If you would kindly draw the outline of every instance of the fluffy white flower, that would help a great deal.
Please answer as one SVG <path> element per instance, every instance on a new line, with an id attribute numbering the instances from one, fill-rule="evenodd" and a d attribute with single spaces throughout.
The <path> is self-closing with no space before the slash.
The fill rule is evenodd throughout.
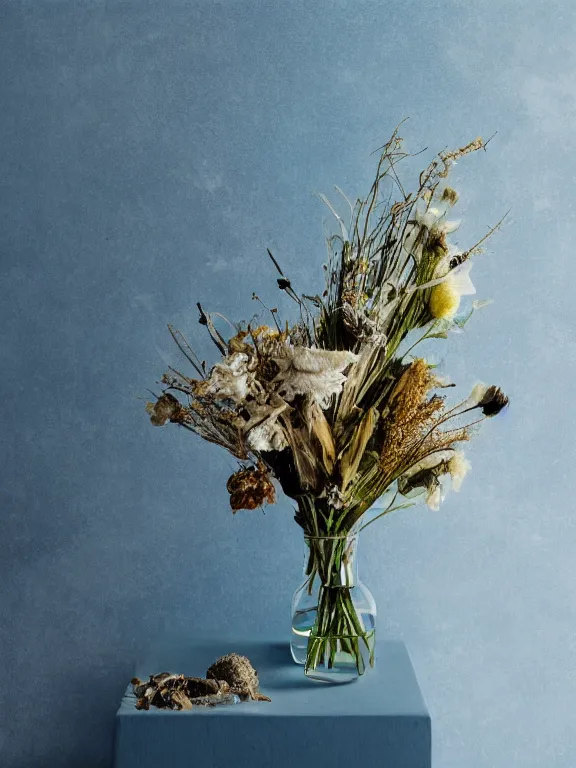
<path id="1" fill-rule="evenodd" d="M 223 399 L 230 399 L 237 403 L 243 402 L 250 391 L 254 381 L 247 367 L 249 359 L 246 354 L 238 352 L 228 356 L 214 366 L 209 377 L 206 392 Z"/>
<path id="2" fill-rule="evenodd" d="M 439 511 L 440 505 L 444 499 L 444 495 L 442 487 L 439 481 L 438 483 L 430 487 L 426 499 L 426 503 L 429 508 L 434 511 Z"/>
<path id="3" fill-rule="evenodd" d="M 456 451 L 452 457 L 448 462 L 448 470 L 451 477 L 451 486 L 453 490 L 457 492 L 460 490 L 463 479 L 471 468 L 471 464 L 465 457 L 464 453 L 461 451 Z"/>
<path id="4" fill-rule="evenodd" d="M 348 351 L 333 351 L 286 345 L 283 349 L 281 355 L 273 358 L 280 370 L 272 382 L 278 384 L 278 392 L 286 401 L 290 402 L 298 395 L 309 395 L 324 409 L 329 406 L 332 396 L 340 392 L 347 377 L 341 372 L 352 363 L 358 361 L 358 356 Z"/>
<path id="5" fill-rule="evenodd" d="M 445 490 L 440 478 L 447 473 L 451 476 L 451 486 L 454 491 L 459 491 L 464 478 L 471 467 L 463 452 L 449 449 L 428 455 L 414 465 L 402 476 L 401 480 L 408 482 L 407 489 L 411 491 L 410 479 L 422 472 L 426 474 L 418 479 L 417 485 L 422 486 L 426 493 L 426 503 L 431 510 L 438 511 L 445 497 Z M 399 480 L 399 487 L 405 495 L 406 491 L 401 489 Z"/>
<path id="6" fill-rule="evenodd" d="M 251 429 L 246 438 L 251 449 L 257 451 L 280 451 L 287 447 L 288 444 L 283 431 L 275 420 L 270 420 L 262 424 Z"/>

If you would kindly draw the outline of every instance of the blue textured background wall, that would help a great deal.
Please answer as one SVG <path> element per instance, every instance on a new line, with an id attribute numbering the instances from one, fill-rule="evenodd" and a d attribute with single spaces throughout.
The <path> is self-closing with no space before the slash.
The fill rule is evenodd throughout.
<path id="1" fill-rule="evenodd" d="M 475 470 L 437 514 L 418 507 L 386 520 L 362 546 L 362 569 L 379 602 L 380 633 L 406 640 L 433 716 L 437 768 L 573 768 L 576 763 L 575 557 L 573 488 L 575 218 L 573 213 L 575 88 L 572 4 L 527 3 L 399 2 L 169 2 L 4 2 L 0 10 L 1 171 L 2 538 L 1 765 L 16 768 L 108 765 L 114 710 L 139 650 L 150 636 L 170 627 L 285 631 L 290 596 L 300 573 L 300 538 L 287 501 L 261 512 L 230 515 L 225 484 L 234 460 L 182 431 L 151 428 L 143 409 L 148 391 L 176 356 L 165 326 L 170 321 L 208 353 L 194 306 L 197 300 L 235 320 L 257 312 L 251 293 L 283 308 L 265 252 L 268 245 L 304 291 L 320 286 L 325 210 L 311 192 L 330 193 L 335 182 L 351 196 L 364 195 L 372 179 L 375 150 L 404 116 L 409 150 L 430 149 L 405 169 L 414 173 L 438 150 L 499 131 L 488 150 L 456 165 L 454 180 L 462 195 L 460 243 L 469 244 L 512 205 L 512 215 L 473 270 L 479 297 L 496 301 L 436 355 L 465 391 L 478 379 L 500 384 L 514 400 L 507 417 L 489 424 L 469 451 Z"/>

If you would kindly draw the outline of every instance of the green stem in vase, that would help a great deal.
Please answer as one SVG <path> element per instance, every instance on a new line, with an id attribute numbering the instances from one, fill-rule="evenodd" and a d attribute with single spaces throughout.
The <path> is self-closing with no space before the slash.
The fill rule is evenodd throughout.
<path id="1" fill-rule="evenodd" d="M 333 669 L 338 661 L 338 654 L 347 654 L 361 676 L 365 670 L 365 663 L 361 645 L 368 649 L 370 666 L 374 664 L 373 647 L 352 599 L 352 590 L 354 586 L 354 577 L 351 551 L 353 544 L 347 537 L 325 537 L 320 539 L 311 537 L 309 541 L 310 550 L 308 571 L 318 575 L 321 583 L 319 590 L 316 620 L 309 636 L 305 669 L 308 674 L 324 663 L 328 669 Z"/>

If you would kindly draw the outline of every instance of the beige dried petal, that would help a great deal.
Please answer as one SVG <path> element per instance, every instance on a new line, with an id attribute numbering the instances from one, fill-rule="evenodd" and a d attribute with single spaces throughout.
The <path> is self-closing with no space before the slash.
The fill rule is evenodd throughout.
<path id="1" fill-rule="evenodd" d="M 318 404 L 314 402 L 312 402 L 308 411 L 308 416 L 310 425 L 312 432 L 320 444 L 322 451 L 322 457 L 327 476 L 331 474 L 336 457 L 336 450 L 330 426 Z"/>
<path id="2" fill-rule="evenodd" d="M 292 402 L 297 395 L 308 395 L 313 399 L 324 409 L 329 406 L 333 395 L 340 393 L 346 378 L 343 372 L 350 364 L 358 361 L 358 356 L 348 351 L 334 351 L 286 345 L 281 348 L 281 354 L 272 358 L 280 370 L 271 383 L 278 385 L 278 392 L 286 401 Z"/>
<path id="3" fill-rule="evenodd" d="M 357 473 L 359 465 L 378 419 L 379 414 L 376 408 L 370 408 L 366 413 L 356 428 L 351 440 L 340 461 L 341 483 L 341 491 L 344 493 L 348 485 Z"/>

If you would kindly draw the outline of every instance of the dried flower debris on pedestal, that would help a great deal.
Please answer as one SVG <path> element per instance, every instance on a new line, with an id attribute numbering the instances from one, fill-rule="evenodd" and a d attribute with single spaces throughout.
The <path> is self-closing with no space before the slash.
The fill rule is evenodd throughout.
<path id="1" fill-rule="evenodd" d="M 189 710 L 196 706 L 213 706 L 234 704 L 244 700 L 271 701 L 270 698 L 258 692 L 259 680 L 256 671 L 247 657 L 232 653 L 218 659 L 207 671 L 207 678 L 187 677 L 183 675 L 165 672 L 150 676 L 149 681 L 142 681 L 138 678 L 132 678 L 133 692 L 137 699 L 136 709 L 147 710 L 152 706 L 177 710 Z"/>

